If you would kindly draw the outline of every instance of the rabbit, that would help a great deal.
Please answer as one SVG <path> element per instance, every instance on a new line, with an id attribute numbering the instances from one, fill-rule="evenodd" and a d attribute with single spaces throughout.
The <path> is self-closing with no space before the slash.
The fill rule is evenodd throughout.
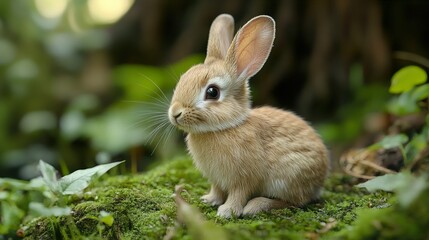
<path id="1" fill-rule="evenodd" d="M 327 149 L 318 134 L 303 119 L 291 112 L 267 106 L 251 109 L 249 79 L 261 69 L 267 59 L 272 47 L 275 34 L 275 22 L 271 17 L 264 15 L 253 18 L 242 27 L 233 38 L 234 30 L 234 20 L 231 15 L 221 14 L 212 22 L 208 40 L 207 54 L 204 63 L 193 66 L 181 76 L 175 88 L 168 111 L 168 118 L 173 125 L 187 133 L 186 140 L 188 150 L 196 167 L 211 182 L 211 189 L 207 195 L 202 196 L 202 201 L 213 206 L 218 206 L 217 215 L 224 218 L 237 217 L 256 214 L 263 211 L 294 206 L 302 206 L 318 198 L 329 168 Z"/>

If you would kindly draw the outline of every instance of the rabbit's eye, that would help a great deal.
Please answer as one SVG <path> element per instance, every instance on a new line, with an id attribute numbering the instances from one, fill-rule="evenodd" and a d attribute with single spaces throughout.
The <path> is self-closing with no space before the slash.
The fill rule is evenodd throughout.
<path id="1" fill-rule="evenodd" d="M 210 85 L 206 90 L 205 96 L 205 100 L 218 100 L 220 96 L 220 91 L 218 87 L 214 85 Z"/>

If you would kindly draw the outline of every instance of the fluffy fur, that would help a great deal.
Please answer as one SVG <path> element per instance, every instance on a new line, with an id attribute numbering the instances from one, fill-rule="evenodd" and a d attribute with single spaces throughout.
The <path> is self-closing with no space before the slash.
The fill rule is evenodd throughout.
<path id="1" fill-rule="evenodd" d="M 189 69 L 180 79 L 176 87 L 169 110 L 169 118 L 172 124 L 187 132 L 187 145 L 196 166 L 212 183 L 211 191 L 201 199 L 205 202 L 218 207 L 218 216 L 226 217 L 255 214 L 262 211 L 289 206 L 301 206 L 317 198 L 328 171 L 328 154 L 326 148 L 317 133 L 303 120 L 293 113 L 270 107 L 251 109 L 250 95 L 248 85 L 249 78 L 256 74 L 264 64 L 271 50 L 275 33 L 274 20 L 267 16 L 258 16 L 249 21 L 232 40 L 234 20 L 230 15 L 222 14 L 215 19 L 210 30 L 206 61 Z M 218 100 L 205 99 L 205 94 L 208 87 L 215 85 L 220 89 L 220 95 Z"/>

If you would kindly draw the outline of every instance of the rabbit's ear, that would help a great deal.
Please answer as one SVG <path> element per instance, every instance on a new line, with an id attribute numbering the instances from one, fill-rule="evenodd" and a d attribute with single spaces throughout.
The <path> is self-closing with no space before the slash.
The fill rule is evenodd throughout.
<path id="1" fill-rule="evenodd" d="M 247 79 L 253 76 L 261 69 L 268 57 L 272 47 L 275 35 L 275 22 L 270 16 L 259 16 L 252 19 L 241 28 L 237 33 L 228 51 L 226 59 L 227 68 L 228 66 L 234 75 L 239 79 Z"/>
<path id="2" fill-rule="evenodd" d="M 214 20 L 211 26 L 208 41 L 207 54 L 205 62 L 207 62 L 214 58 L 223 60 L 226 56 L 229 47 L 232 41 L 233 36 L 234 32 L 234 20 L 232 16 L 228 14 L 221 14 Z"/>

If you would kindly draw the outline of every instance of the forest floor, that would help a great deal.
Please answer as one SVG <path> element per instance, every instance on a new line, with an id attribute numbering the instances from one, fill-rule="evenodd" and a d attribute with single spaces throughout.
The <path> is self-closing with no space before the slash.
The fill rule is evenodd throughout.
<path id="1" fill-rule="evenodd" d="M 365 190 L 353 186 L 355 182 L 352 178 L 334 172 L 326 182 L 321 200 L 301 208 L 291 208 L 276 210 L 250 217 L 223 219 L 216 216 L 216 209 L 201 202 L 199 198 L 209 190 L 209 184 L 194 167 L 190 159 L 185 158 L 175 160 L 161 165 L 144 174 L 106 177 L 94 183 L 80 196 L 74 197 L 69 204 L 72 208 L 72 215 L 57 217 L 41 217 L 33 220 L 23 227 L 25 239 L 79 239 L 85 236 L 91 239 L 227 239 L 350 239 L 377 238 L 386 236 L 380 222 L 368 222 L 368 217 L 376 211 L 385 211 L 392 208 L 392 194 L 381 192 L 369 193 Z M 113 224 L 109 226 L 99 221 L 100 211 L 109 212 L 113 217 Z M 184 217 L 177 219 L 177 207 L 181 204 L 182 215 L 191 214 L 191 219 Z M 181 185 L 183 190 L 179 196 L 173 197 L 176 185 Z M 363 223 L 361 218 L 367 218 Z"/>

